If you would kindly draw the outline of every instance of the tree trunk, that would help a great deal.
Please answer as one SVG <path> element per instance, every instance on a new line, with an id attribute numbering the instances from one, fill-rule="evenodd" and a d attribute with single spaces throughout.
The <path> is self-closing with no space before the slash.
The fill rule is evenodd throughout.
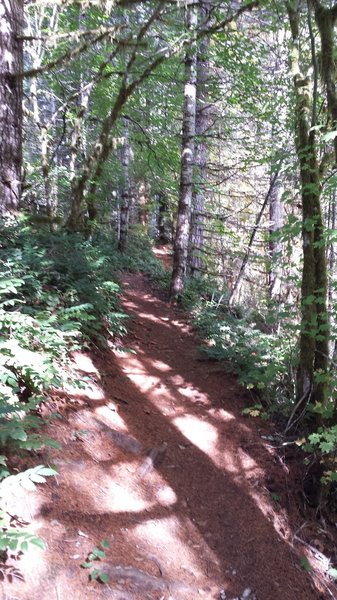
<path id="1" fill-rule="evenodd" d="M 315 137 L 315 132 L 310 121 L 311 109 L 310 79 L 302 75 L 300 63 L 299 28 L 299 13 L 289 1 L 287 7 L 292 36 L 291 63 L 296 103 L 295 111 L 296 127 L 296 148 L 300 168 L 303 212 L 302 222 L 303 262 L 301 292 L 301 318 L 299 363 L 297 373 L 297 383 L 296 414 L 298 418 L 305 413 L 308 403 L 325 405 L 327 394 L 328 349 L 329 329 L 327 314 L 327 284 L 325 235 L 320 202 L 320 193 L 321 185 Z"/>
<path id="2" fill-rule="evenodd" d="M 210 40 L 209 36 L 205 36 L 200 43 L 197 58 L 196 121 L 196 140 L 195 151 L 196 181 L 193 192 L 192 202 L 191 228 L 189 262 L 189 270 L 192 277 L 198 276 L 201 270 L 204 266 L 202 251 L 204 240 L 204 217 L 203 217 L 207 178 L 207 168 L 208 150 L 205 135 L 210 125 L 210 107 L 208 103 L 209 57 L 209 50 Z M 205 29 L 209 15 L 210 4 L 209 0 L 202 0 L 200 4 L 200 20 Z"/>
<path id="3" fill-rule="evenodd" d="M 130 149 L 129 128 L 128 120 L 123 117 L 124 137 L 121 155 L 121 159 L 123 171 L 123 181 L 121 197 L 120 212 L 119 240 L 118 245 L 118 249 L 123 252 L 127 249 L 130 209 L 132 201 L 132 196 L 130 178 L 130 161 L 131 153 Z"/>
<path id="4" fill-rule="evenodd" d="M 178 299 L 183 292 L 187 267 L 188 247 L 190 231 L 191 208 L 193 185 L 193 175 L 195 159 L 195 138 L 196 116 L 196 87 L 197 71 L 196 73 L 197 59 L 196 47 L 193 43 L 186 51 L 185 62 L 185 75 L 184 98 L 183 120 L 182 127 L 182 144 L 180 178 L 179 199 L 178 206 L 176 230 L 173 254 L 173 268 L 170 293 L 171 300 Z M 187 24 L 190 29 L 194 28 L 197 23 L 197 12 L 195 7 L 189 2 L 187 6 Z"/>
<path id="5" fill-rule="evenodd" d="M 280 175 L 278 175 L 275 180 L 271 190 L 269 210 L 269 231 L 270 235 L 269 242 L 269 253 L 270 263 L 268 275 L 269 293 L 271 301 L 279 301 L 281 292 L 281 278 L 280 267 L 277 266 L 282 252 L 282 244 L 279 240 L 275 239 L 275 234 L 283 227 L 283 213 L 282 196 L 284 190 Z"/>
<path id="6" fill-rule="evenodd" d="M 138 223 L 144 227 L 144 231 L 148 231 L 147 230 L 149 223 L 149 219 L 151 200 L 151 191 L 150 184 L 144 176 L 140 182 L 139 186 L 138 199 Z"/>
<path id="7" fill-rule="evenodd" d="M 228 300 L 228 305 L 233 306 L 239 292 L 241 284 L 251 253 L 256 234 L 258 230 L 264 213 L 269 201 L 272 190 L 278 174 L 276 172 L 273 176 L 270 182 L 270 185 L 261 208 L 259 212 L 256 217 L 255 223 L 251 234 L 249 240 L 247 248 L 240 267 L 239 272 L 231 290 Z"/>
<path id="8" fill-rule="evenodd" d="M 23 93 L 22 78 L 13 78 L 12 73 L 23 72 L 23 45 L 22 40 L 23 18 L 23 0 L 5 0 L 0 3 L 0 129 L 1 133 L 0 142 L 0 216 L 18 209 L 21 191 L 22 143 L 22 101 Z"/>
<path id="9" fill-rule="evenodd" d="M 157 195 L 158 204 L 157 223 L 158 239 L 161 244 L 165 244 L 170 241 L 171 219 L 169 222 L 169 209 L 168 204 L 167 197 L 164 192 L 159 192 Z"/>
<path id="10" fill-rule="evenodd" d="M 331 118 L 331 129 L 336 130 L 337 126 L 337 101 L 336 78 L 336 66 L 334 48 L 334 28 L 337 17 L 337 4 L 329 8 L 324 7 L 319 0 L 310 0 L 315 10 L 315 19 L 320 33 L 321 49 L 321 68 L 322 78 L 325 85 L 328 110 Z M 337 136 L 334 140 L 335 156 L 335 162 L 337 162 Z"/>

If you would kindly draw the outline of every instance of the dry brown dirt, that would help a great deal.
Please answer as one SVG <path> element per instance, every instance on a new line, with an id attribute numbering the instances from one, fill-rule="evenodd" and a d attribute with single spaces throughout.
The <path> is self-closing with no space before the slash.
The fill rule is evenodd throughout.
<path id="1" fill-rule="evenodd" d="M 130 316 L 128 337 L 122 342 L 129 351 L 84 351 L 73 354 L 74 367 L 83 379 L 85 389 L 67 389 L 52 400 L 62 418 L 51 422 L 47 433 L 62 444 L 61 450 L 48 450 L 34 462 L 55 465 L 60 473 L 32 493 L 14 485 L 6 491 L 6 509 L 31 523 L 29 527 L 46 541 L 46 551 L 33 547 L 16 562 L 26 581 L 2 582 L 3 600 L 81 600 L 87 598 L 129 600 L 179 600 L 243 598 L 249 600 L 312 600 L 337 597 L 324 573 L 324 569 L 307 545 L 299 542 L 307 523 L 293 511 L 293 483 L 289 470 L 266 438 L 272 431 L 270 425 L 242 416 L 242 410 L 250 401 L 233 377 L 225 373 L 217 363 L 201 360 L 197 347 L 199 341 L 189 325 L 186 315 L 171 306 L 154 291 L 142 274 L 126 274 L 123 278 L 123 307 Z M 95 566 L 109 575 L 108 585 L 88 580 L 89 571 L 79 566 L 102 540 L 110 542 L 105 558 Z M 314 567 L 309 573 L 302 567 L 305 555 Z"/>

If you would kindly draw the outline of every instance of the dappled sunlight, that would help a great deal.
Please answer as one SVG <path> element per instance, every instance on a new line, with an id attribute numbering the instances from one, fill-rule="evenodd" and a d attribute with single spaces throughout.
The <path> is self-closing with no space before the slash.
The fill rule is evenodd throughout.
<path id="1" fill-rule="evenodd" d="M 254 501 L 256 505 L 261 512 L 265 517 L 272 525 L 280 538 L 286 541 L 291 542 L 292 538 L 292 534 L 291 529 L 289 523 L 289 519 L 287 514 L 285 510 L 279 511 L 275 511 L 275 506 L 273 506 L 272 500 L 268 496 L 264 496 L 260 491 L 252 489 L 250 493 L 250 496 Z"/>
<path id="2" fill-rule="evenodd" d="M 108 425 L 110 425 L 116 428 L 125 432 L 129 430 L 124 420 L 121 416 L 117 411 L 117 407 L 114 403 L 110 402 L 103 406 L 97 407 L 95 410 L 95 414 L 102 418 L 103 422 Z"/>
<path id="3" fill-rule="evenodd" d="M 164 360 L 154 357 L 146 356 L 146 361 L 138 355 L 125 357 L 121 364 L 123 371 L 139 391 L 147 397 L 166 418 L 170 416 L 171 422 L 186 439 L 205 454 L 219 470 L 231 476 L 232 482 L 247 493 L 259 510 L 267 517 L 272 510 L 271 502 L 261 494 L 259 483 L 264 477 L 264 472 L 250 454 L 241 448 L 233 447 L 229 436 L 227 441 L 223 433 L 220 437 L 221 429 L 237 419 L 228 409 L 211 407 L 211 398 L 177 372 L 173 372 L 172 367 Z M 162 506 L 173 507 L 177 501 L 176 495 L 171 488 L 163 482 L 158 487 L 155 498 L 148 500 L 147 508 L 152 507 L 157 503 Z M 198 417 L 193 414 L 186 414 L 186 408 L 196 405 L 205 407 L 205 412 L 203 416 Z M 250 427 L 240 422 L 241 435 L 250 434 Z M 274 523 L 275 530 L 279 533 L 283 528 Z M 157 523 L 152 526 L 156 532 L 159 526 Z M 163 374 L 167 379 L 162 380 Z"/>
<path id="4" fill-rule="evenodd" d="M 186 438 L 201 450 L 212 457 L 216 450 L 216 446 L 218 439 L 218 434 L 216 428 L 210 424 L 192 415 L 185 415 L 173 419 L 173 422 L 178 429 Z"/>
<path id="5" fill-rule="evenodd" d="M 183 396 L 189 400 L 195 401 L 197 397 L 199 402 L 205 405 L 209 404 L 209 399 L 204 395 L 200 396 L 199 392 L 197 391 L 192 387 L 186 385 L 182 387 L 181 386 L 177 388 L 177 391 Z"/>
<path id="6" fill-rule="evenodd" d="M 129 533 L 130 537 L 136 543 L 143 542 L 149 547 L 163 565 L 165 569 L 171 567 L 172 562 L 179 558 L 179 565 L 181 570 L 193 575 L 195 577 L 202 577 L 203 571 L 205 567 L 204 560 L 212 561 L 215 565 L 218 561 L 216 556 L 210 549 L 195 525 L 188 519 L 173 515 L 165 518 L 148 520 L 141 524 L 136 525 L 133 530 Z"/>
<path id="7" fill-rule="evenodd" d="M 63 480 L 67 486 L 76 490 L 76 497 L 66 508 L 66 510 L 75 510 L 81 512 L 93 511 L 98 514 L 107 513 L 137 513 L 151 508 L 155 501 L 153 498 L 149 499 L 138 484 L 138 480 L 133 477 L 135 466 L 134 462 L 124 461 L 110 467 L 103 468 L 97 464 L 87 462 L 85 469 L 72 469 Z"/>
<path id="8" fill-rule="evenodd" d="M 212 408 L 208 411 L 211 416 L 217 420 L 218 420 L 222 421 L 226 423 L 230 421 L 235 420 L 235 416 L 229 412 L 223 409 L 215 408 L 216 409 Z"/>
<path id="9" fill-rule="evenodd" d="M 137 356 L 125 353 L 124 354 L 122 358 L 123 358 L 123 362 L 121 365 L 122 369 L 125 373 L 129 375 L 129 373 L 134 373 L 138 371 L 140 374 L 144 373 L 146 369 L 144 367 L 142 362 Z"/>
<path id="10" fill-rule="evenodd" d="M 231 383 L 197 361 L 192 339 L 187 353 L 182 352 L 185 342 L 167 317 L 160 318 L 157 310 L 155 318 L 148 319 L 145 325 L 133 318 L 134 338 L 130 344 L 135 353 L 113 349 L 103 358 L 99 352 L 91 359 L 82 352 L 74 353 L 73 362 L 85 385 L 82 389 L 74 388 L 68 400 L 82 399 L 84 406 L 75 406 L 66 415 L 58 434 L 65 447 L 49 452 L 50 462 L 60 467 L 59 474 L 33 510 L 38 527 L 47 514 L 52 532 L 64 554 L 63 562 L 78 565 L 101 540 L 109 540 L 105 561 L 111 569 L 111 583 L 127 595 L 132 590 L 142 600 L 148 596 L 162 598 L 217 598 L 221 588 L 229 598 L 239 597 L 245 585 L 254 589 L 259 578 L 258 572 L 267 552 L 268 558 L 266 572 L 278 572 L 279 554 L 290 540 L 286 514 L 276 507 L 268 487 L 260 458 L 267 454 L 258 433 L 255 437 L 249 421 L 242 418 Z M 38 577 L 44 578 L 43 565 Z"/>
<path id="11" fill-rule="evenodd" d="M 50 560 L 47 552 L 33 544 L 29 544 L 28 549 L 20 556 L 20 560 L 15 565 L 24 575 L 26 584 L 33 590 L 35 586 L 40 587 L 41 583 L 49 576 L 50 568 Z M 18 600 L 24 597 L 20 595 L 21 596 L 9 595 L 2 596 L 3 600 Z M 43 531 L 40 532 L 38 528 L 33 532 L 32 525 L 30 525 L 29 532 L 34 533 L 38 536 L 44 537 Z M 31 598 L 35 597 L 33 592 Z"/>
<path id="12" fill-rule="evenodd" d="M 145 319 L 146 321 L 150 321 L 154 323 L 159 324 L 162 326 L 170 328 L 171 327 L 170 323 L 163 323 L 162 319 L 159 317 L 155 316 L 151 314 L 139 312 L 139 316 L 141 319 Z"/>
<path id="13" fill-rule="evenodd" d="M 124 302 L 124 304 L 127 308 L 136 309 L 138 308 L 137 304 L 136 304 L 132 301 L 128 300 Z M 126 283 L 125 285 L 127 285 Z"/>
<path id="14" fill-rule="evenodd" d="M 75 398 L 81 398 L 85 397 L 90 400 L 97 401 L 101 401 L 105 399 L 105 394 L 102 388 L 98 385 L 91 381 L 86 383 L 85 387 L 79 388 L 66 383 L 63 387 L 63 391 L 64 391 L 71 395 Z"/>
<path id="15" fill-rule="evenodd" d="M 72 360 L 74 363 L 76 368 L 83 372 L 89 373 L 93 373 L 100 378 L 100 374 L 98 370 L 93 363 L 92 359 L 87 354 L 78 351 L 74 351 L 71 356 Z"/>
<path id="16" fill-rule="evenodd" d="M 164 373 L 172 371 L 172 368 L 166 363 L 160 360 L 156 359 L 148 359 L 149 364 L 156 369 Z"/>
<path id="17" fill-rule="evenodd" d="M 145 371 L 142 373 L 136 373 L 128 374 L 128 378 L 136 385 L 142 393 L 146 393 L 152 389 L 152 387 L 159 383 L 160 379 L 157 377 L 147 375 Z"/>
<path id="18" fill-rule="evenodd" d="M 176 411 L 184 410 L 185 399 L 192 403 L 197 402 L 207 407 L 210 403 L 210 399 L 198 389 L 177 374 L 171 375 L 172 369 L 167 362 L 153 358 L 147 358 L 146 362 L 137 356 L 127 356 L 121 365 L 123 371 L 130 381 L 132 381 L 142 394 L 147 394 L 149 398 L 164 414 L 168 414 L 168 408 L 167 403 L 174 403 Z M 168 374 L 168 381 L 162 380 L 161 374 Z M 150 372 L 153 368 L 154 372 Z"/>
<path id="19" fill-rule="evenodd" d="M 156 496 L 158 503 L 162 505 L 163 506 L 172 506 L 176 503 L 178 499 L 176 494 L 172 488 L 166 484 L 162 484 L 158 489 L 156 492 Z"/>
<path id="20" fill-rule="evenodd" d="M 178 374 L 176 374 L 170 377 L 170 382 L 174 385 L 178 387 L 178 386 L 182 386 L 186 385 L 185 379 L 180 375 Z"/>
<path id="21" fill-rule="evenodd" d="M 112 513 L 126 512 L 135 513 L 150 509 L 153 504 L 150 500 L 147 500 L 141 488 L 137 485 L 137 481 L 130 477 L 130 473 L 135 466 L 131 463 L 124 463 L 122 469 L 118 469 L 118 472 L 114 473 L 114 478 L 107 474 L 103 474 L 99 484 L 99 488 L 95 500 L 95 510 L 102 512 L 114 512 Z"/>
<path id="22" fill-rule="evenodd" d="M 37 487 L 34 491 L 34 484 L 28 480 L 29 478 L 22 477 L 22 484 L 19 478 L 14 475 L 8 477 L 1 482 L 0 487 L 1 509 L 5 510 L 12 515 L 16 515 L 23 520 L 29 522 L 36 518 L 45 500 L 43 487 Z"/>

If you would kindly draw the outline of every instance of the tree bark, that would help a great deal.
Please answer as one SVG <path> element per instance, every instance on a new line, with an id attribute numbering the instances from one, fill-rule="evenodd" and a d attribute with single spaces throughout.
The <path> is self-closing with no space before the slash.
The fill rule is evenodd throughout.
<path id="1" fill-rule="evenodd" d="M 158 241 L 162 244 L 167 244 L 170 240 L 170 231 L 171 229 L 169 221 L 170 219 L 169 214 L 169 210 L 167 197 L 164 192 L 158 192 L 157 196 L 158 208 L 157 217 L 157 221 Z"/>
<path id="2" fill-rule="evenodd" d="M 148 181 L 144 175 L 141 180 L 139 184 L 138 197 L 138 221 L 143 227 L 146 232 L 149 224 L 149 220 L 151 201 L 151 190 L 150 185 Z"/>
<path id="3" fill-rule="evenodd" d="M 320 33 L 321 49 L 321 72 L 323 81 L 325 85 L 328 109 L 331 119 L 331 126 L 334 131 L 337 127 L 337 101 L 336 78 L 336 68 L 334 48 L 334 28 L 337 17 L 337 4 L 331 8 L 325 8 L 319 0 L 310 0 L 315 10 L 315 20 Z M 334 140 L 335 161 L 337 164 L 337 135 Z"/>
<path id="4" fill-rule="evenodd" d="M 206 192 L 208 148 L 205 139 L 205 135 L 210 125 L 210 107 L 208 103 L 209 57 L 209 50 L 210 40 L 209 36 L 205 36 L 200 43 L 197 58 L 196 120 L 196 134 L 195 157 L 196 182 L 193 190 L 192 203 L 191 228 L 189 260 L 189 271 L 192 277 L 198 276 L 201 270 L 204 266 L 202 251 L 204 240 L 204 220 L 203 216 L 205 196 Z M 209 0 L 202 0 L 200 3 L 200 19 L 203 29 L 207 27 L 208 20 L 209 16 L 210 4 Z"/>
<path id="5" fill-rule="evenodd" d="M 300 169 L 303 213 L 302 218 L 303 261 L 301 291 L 301 318 L 299 360 L 297 379 L 296 415 L 299 417 L 305 413 L 308 403 L 325 405 L 327 397 L 328 350 L 329 330 L 327 311 L 327 284 L 325 231 L 321 212 L 320 197 L 321 186 L 320 173 L 317 157 L 317 146 L 315 138 L 315 131 L 311 126 L 311 106 L 310 79 L 302 74 L 300 60 L 299 27 L 299 11 L 289 2 L 287 8 L 292 36 L 291 63 L 296 103 L 295 109 L 296 129 L 296 148 Z"/>
<path id="6" fill-rule="evenodd" d="M 17 210 L 19 206 L 21 192 L 22 144 L 22 106 L 23 88 L 21 79 L 13 77 L 14 73 L 23 71 L 23 45 L 22 40 L 23 18 L 23 0 L 3 0 L 0 4 L 0 129 L 1 133 L 0 140 L 0 215 L 4 216 L 9 212 Z"/>
<path id="7" fill-rule="evenodd" d="M 179 197 L 176 230 L 173 253 L 173 268 L 170 292 L 170 299 L 173 300 L 179 299 L 184 289 L 187 267 L 188 247 L 190 231 L 191 209 L 193 186 L 193 177 L 195 158 L 196 101 L 197 65 L 197 58 L 196 45 L 192 44 L 186 51 L 185 60 L 185 75 L 183 121 L 182 126 L 182 142 Z M 187 6 L 187 24 L 190 29 L 195 28 L 197 21 L 197 12 L 195 7 L 189 2 Z"/>
<path id="8" fill-rule="evenodd" d="M 278 173 L 275 173 L 270 181 L 270 185 L 261 208 L 259 212 L 256 217 L 255 223 L 250 237 L 246 251 L 241 264 L 240 269 L 229 296 L 228 303 L 229 306 L 233 306 L 235 300 L 239 291 L 242 279 L 251 254 L 252 247 L 264 213 L 269 201 Z"/>
<path id="9" fill-rule="evenodd" d="M 273 301 L 279 301 L 281 293 L 281 278 L 280 267 L 276 266 L 279 260 L 282 252 L 282 243 L 275 238 L 275 234 L 283 227 L 283 212 L 282 197 L 284 189 L 280 175 L 278 174 L 272 186 L 270 197 L 269 214 L 269 231 L 270 235 L 269 242 L 269 255 L 270 263 L 268 275 L 269 293 L 270 299 Z"/>
<path id="10" fill-rule="evenodd" d="M 123 118 L 124 138 L 121 154 L 121 158 L 123 173 L 123 181 L 121 197 L 120 210 L 119 238 L 118 249 L 122 252 L 126 250 L 128 241 L 128 234 L 130 211 L 132 200 L 132 195 L 130 179 L 130 162 L 131 154 L 129 134 L 129 124 L 127 118 Z"/>

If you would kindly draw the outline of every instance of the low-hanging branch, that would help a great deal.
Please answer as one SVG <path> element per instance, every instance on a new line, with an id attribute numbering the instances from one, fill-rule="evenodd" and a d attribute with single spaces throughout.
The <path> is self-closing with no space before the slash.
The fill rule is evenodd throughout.
<path id="1" fill-rule="evenodd" d="M 111 37 L 111 33 L 121 29 L 121 27 L 114 27 L 108 29 L 104 28 L 97 36 L 88 39 L 74 48 L 69 49 L 58 58 L 44 65 L 34 68 L 11 74 L 11 78 L 31 78 L 50 71 L 56 67 L 62 66 L 66 63 L 71 61 L 89 48 L 94 44 L 103 40 L 108 37 Z M 119 45 L 129 45 L 132 41 L 132 35 L 130 37 L 124 40 L 116 39 L 115 43 Z M 1 73 L 0 77 L 9 76 L 5 73 Z"/>
<path id="2" fill-rule="evenodd" d="M 120 31 L 122 28 L 126 28 L 126 25 L 120 25 L 116 26 L 112 26 L 108 28 L 101 26 L 97 28 L 84 30 L 78 30 L 69 32 L 52 34 L 35 36 L 36 35 L 26 35 L 18 36 L 17 39 L 28 42 L 31 41 L 41 41 L 46 43 L 50 42 L 51 43 L 59 42 L 60 40 L 69 39 L 79 40 L 83 38 L 95 36 L 101 34 L 104 30 L 108 33 L 112 33 L 116 31 L 117 27 Z"/>
<path id="3" fill-rule="evenodd" d="M 11 77 L 22 78 L 29 78 L 49 71 L 54 68 L 72 60 L 91 46 L 96 43 L 126 28 L 124 23 L 123 25 L 97 29 L 98 33 L 93 39 L 90 35 L 87 40 L 75 48 L 67 50 L 63 55 L 43 66 L 33 69 L 11 74 Z M 175 47 L 165 49 L 163 57 L 159 62 L 160 65 L 165 58 L 169 58 L 180 51 L 186 44 L 190 44 L 199 40 L 207 35 L 213 34 L 222 30 L 232 22 L 237 19 L 244 13 L 250 11 L 259 6 L 260 0 L 252 0 L 251 2 L 239 8 L 236 12 L 217 23 L 203 29 L 197 30 L 187 37 L 184 37 Z M 161 0 L 158 4 L 154 12 L 159 14 L 166 3 L 165 0 Z M 102 2 L 79 2 L 75 1 L 74 4 L 86 5 L 90 4 L 102 6 Z M 125 46 L 131 45 L 135 48 L 132 36 L 123 40 Z M 41 0 L 31 5 L 50 4 L 48 1 L 43 2 Z M 59 4 L 64 4 L 64 0 L 59 0 Z M 122 40 L 115 40 L 115 42 L 121 44 Z M 116 2 L 122 6 L 123 2 Z M 2 77 L 8 74 L 0 74 Z M 57 1 L 53 0 L 54 5 Z M 152 21 L 152 16 L 149 20 Z"/>

